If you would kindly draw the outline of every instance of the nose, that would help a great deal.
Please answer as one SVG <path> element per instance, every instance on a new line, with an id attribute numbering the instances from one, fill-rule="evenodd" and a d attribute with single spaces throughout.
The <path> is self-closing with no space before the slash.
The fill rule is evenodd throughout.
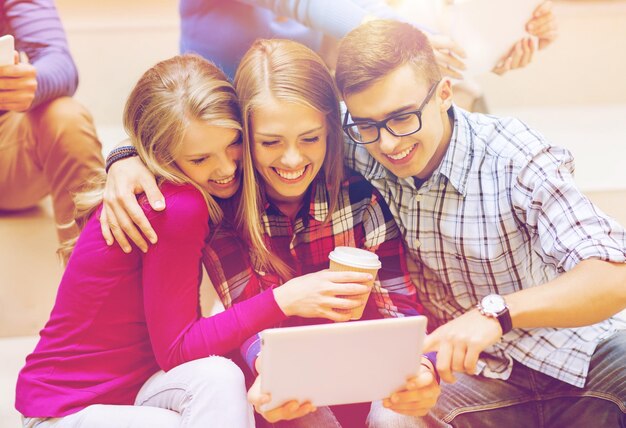
<path id="1" fill-rule="evenodd" d="M 400 141 L 401 137 L 397 137 L 391 134 L 386 128 L 382 127 L 380 131 L 380 136 L 378 144 L 381 152 L 385 154 L 389 154 L 393 153 Z"/>
<path id="2" fill-rule="evenodd" d="M 215 159 L 217 162 L 216 175 L 220 177 L 227 177 L 232 176 L 236 172 L 237 168 L 237 162 L 238 158 L 235 156 L 231 156 L 225 153 Z"/>
<path id="3" fill-rule="evenodd" d="M 302 163 L 303 157 L 300 151 L 296 145 L 289 145 L 286 149 L 281 158 L 281 163 L 287 167 L 291 168 L 295 168 L 299 167 Z"/>

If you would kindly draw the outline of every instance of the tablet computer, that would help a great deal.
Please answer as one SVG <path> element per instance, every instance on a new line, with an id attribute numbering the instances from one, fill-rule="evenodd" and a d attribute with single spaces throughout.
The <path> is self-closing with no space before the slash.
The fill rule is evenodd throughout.
<path id="1" fill-rule="evenodd" d="M 382 399 L 404 386 L 408 378 L 417 374 L 420 366 L 420 359 L 426 327 L 426 318 L 422 316 L 410 317 L 270 329 L 261 332 L 261 356 L 260 367 L 262 392 L 271 394 L 271 400 L 262 410 L 271 410 L 291 400 L 309 401 L 316 406 L 322 406 L 374 401 Z"/>

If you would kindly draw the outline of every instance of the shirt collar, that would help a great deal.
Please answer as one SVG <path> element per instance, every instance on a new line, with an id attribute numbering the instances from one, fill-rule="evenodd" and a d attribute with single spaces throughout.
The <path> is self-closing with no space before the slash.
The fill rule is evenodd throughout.
<path id="1" fill-rule="evenodd" d="M 389 172 L 377 161 L 371 156 L 364 145 L 356 144 L 347 137 L 345 137 L 346 162 L 349 167 L 359 172 L 365 178 L 370 181 L 384 178 L 388 176 Z"/>
<path id="2" fill-rule="evenodd" d="M 322 223 L 326 218 L 329 212 L 328 199 L 328 192 L 325 183 L 324 173 L 321 169 L 316 178 L 311 185 L 311 188 L 309 194 L 309 216 Z"/>
<path id="3" fill-rule="evenodd" d="M 304 217 L 305 221 L 309 218 L 312 218 L 322 223 L 326 218 L 329 212 L 328 199 L 328 193 L 326 188 L 323 169 L 321 170 L 311 184 L 304 197 L 306 201 L 302 208 L 297 215 L 296 218 Z M 278 208 L 265 197 L 264 206 L 266 214 L 271 215 L 283 215 Z M 308 211 L 304 208 L 307 207 Z"/>
<path id="4" fill-rule="evenodd" d="M 472 164 L 474 157 L 474 142 L 471 136 L 471 129 L 467 113 L 454 105 L 449 109 L 448 113 L 452 120 L 452 132 L 450 142 L 445 154 L 439 166 L 437 167 L 428 181 L 436 181 L 439 176 L 445 176 L 453 187 L 462 195 L 465 196 L 467 191 L 467 183 Z"/>

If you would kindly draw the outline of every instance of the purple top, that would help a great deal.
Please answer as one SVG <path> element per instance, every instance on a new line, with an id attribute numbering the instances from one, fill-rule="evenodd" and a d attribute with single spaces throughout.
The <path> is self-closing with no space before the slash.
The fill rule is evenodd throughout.
<path id="1" fill-rule="evenodd" d="M 202 318 L 199 305 L 199 287 L 201 275 L 201 257 L 209 231 L 208 212 L 204 199 L 198 190 L 189 185 L 181 186 L 165 183 L 161 189 L 168 202 L 167 210 L 155 213 L 144 200 L 142 207 L 160 239 L 144 254 L 136 248 L 131 254 L 124 254 L 117 245 L 108 247 L 102 238 L 97 213 L 89 220 L 78 241 L 60 284 L 56 301 L 49 320 L 40 334 L 41 338 L 33 353 L 28 356 L 17 382 L 16 409 L 26 417 L 59 417 L 74 413 L 92 404 L 133 404 L 137 393 L 146 380 L 159 369 L 167 370 L 188 361 L 213 355 L 223 355 L 237 349 L 248 337 L 283 320 L 285 316 L 276 303 L 272 290 L 268 290 L 221 313 L 208 318 Z"/>
<path id="2" fill-rule="evenodd" d="M 68 47 L 66 36 L 53 1 L 49 0 L 0 0 L 0 35 L 9 34 L 15 36 L 16 50 L 25 52 L 36 69 L 38 86 L 31 109 L 40 104 L 62 96 L 72 96 L 76 90 L 78 83 L 78 73 Z"/>

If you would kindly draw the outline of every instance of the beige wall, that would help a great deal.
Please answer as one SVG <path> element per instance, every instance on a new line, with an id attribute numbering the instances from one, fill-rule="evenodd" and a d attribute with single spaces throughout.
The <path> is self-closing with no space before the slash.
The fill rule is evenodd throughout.
<path id="1" fill-rule="evenodd" d="M 585 191 L 626 190 L 626 170 L 621 159 L 626 159 L 626 87 L 623 76 L 626 65 L 626 0 L 556 0 L 554 6 L 560 27 L 560 36 L 554 44 L 544 51 L 537 53 L 533 62 L 525 69 L 511 72 L 504 76 L 487 75 L 477 78 L 483 87 L 490 110 L 495 114 L 517 116 L 546 135 L 554 143 L 569 148 L 577 158 L 577 181 Z M 79 68 L 81 80 L 77 96 L 92 111 L 107 149 L 122 137 L 121 116 L 125 98 L 141 73 L 154 63 L 178 52 L 179 26 L 177 0 L 113 0 L 102 2 L 79 0 L 56 0 L 65 24 L 71 48 Z"/>
<path id="2" fill-rule="evenodd" d="M 99 127 L 120 126 L 123 107 L 126 97 L 136 81 L 144 71 L 156 62 L 176 54 L 178 50 L 179 20 L 176 0 L 107 0 L 102 2 L 93 0 L 57 0 L 57 5 L 66 29 L 71 49 L 80 73 L 80 84 L 76 97 L 90 108 Z"/>
<path id="3" fill-rule="evenodd" d="M 560 37 L 549 49 L 537 53 L 534 61 L 525 70 L 512 72 L 501 78 L 494 75 L 480 76 L 479 80 L 484 86 L 490 106 L 495 110 L 534 106 L 583 106 L 589 104 L 626 104 L 626 86 L 623 75 L 626 64 L 626 0 L 557 1 L 554 7 L 560 27 Z M 81 84 L 77 96 L 89 105 L 99 123 L 106 125 L 119 123 L 124 98 L 141 72 L 156 61 L 178 53 L 178 13 L 176 0 L 111 0 L 104 2 L 77 0 L 57 0 L 57 4 L 65 24 L 70 44 L 81 74 Z"/>
<path id="4" fill-rule="evenodd" d="M 559 24 L 559 38 L 546 50 L 538 52 L 533 62 L 525 69 L 511 72 L 501 78 L 494 75 L 483 76 L 478 79 L 484 87 L 488 105 L 494 114 L 516 116 L 544 134 L 552 143 L 566 147 L 572 151 L 576 160 L 576 181 L 583 191 L 626 191 L 626 84 L 623 71 L 626 67 L 626 0 L 555 1 L 554 8 Z"/>

